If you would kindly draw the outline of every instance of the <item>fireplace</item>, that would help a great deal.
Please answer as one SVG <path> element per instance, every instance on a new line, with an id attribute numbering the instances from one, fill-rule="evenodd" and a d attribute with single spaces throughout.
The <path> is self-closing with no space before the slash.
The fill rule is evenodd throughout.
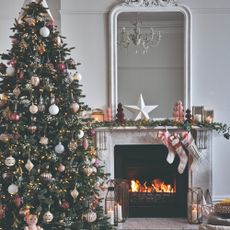
<path id="1" fill-rule="evenodd" d="M 187 166 L 183 174 L 177 173 L 177 167 L 179 160 L 177 154 L 173 164 L 168 164 L 166 160 L 168 149 L 162 143 L 158 136 L 158 131 L 164 131 L 165 127 L 146 128 L 146 127 L 108 127 L 96 129 L 96 144 L 99 155 L 105 166 L 105 172 L 110 174 L 110 179 L 119 178 L 125 178 L 130 181 L 133 180 L 140 184 L 141 189 L 135 191 L 137 192 L 130 193 L 131 197 L 130 210 L 130 217 L 138 216 L 141 217 L 181 217 L 186 216 L 187 193 L 188 187 L 201 187 L 205 192 L 207 188 L 212 193 L 212 172 L 211 149 L 212 131 L 203 129 L 195 129 L 194 131 L 198 147 L 202 153 L 203 159 L 196 171 L 191 169 L 191 156 L 188 155 L 189 161 Z M 153 189 L 154 179 L 157 183 L 159 178 L 164 184 L 169 185 L 175 189 L 170 192 L 157 192 L 157 189 Z M 184 130 L 168 127 L 170 134 L 182 132 Z M 151 192 L 144 192 L 145 185 L 150 187 Z"/>
<path id="2" fill-rule="evenodd" d="M 177 173 L 177 168 L 179 161 L 178 157 L 174 160 L 173 164 L 168 164 L 166 160 L 168 150 L 163 144 L 159 144 L 155 145 L 115 145 L 114 150 L 115 174 L 115 178 L 127 179 L 130 185 L 129 194 L 129 217 L 177 217 L 186 216 L 187 193 L 188 183 L 188 172 L 187 167 L 183 174 Z"/>

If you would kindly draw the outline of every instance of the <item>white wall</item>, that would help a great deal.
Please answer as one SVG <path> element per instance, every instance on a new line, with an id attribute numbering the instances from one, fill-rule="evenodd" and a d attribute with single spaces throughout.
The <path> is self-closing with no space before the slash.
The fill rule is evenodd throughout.
<path id="1" fill-rule="evenodd" d="M 208 108 L 213 108 L 215 112 L 215 120 L 230 124 L 230 105 L 228 97 L 230 82 L 230 0 L 192 0 L 181 0 L 177 2 L 187 5 L 191 9 L 192 15 L 192 95 L 193 105 L 204 105 Z M 72 57 L 83 64 L 79 69 L 83 76 L 84 91 L 87 97 L 86 101 L 90 106 L 94 108 L 98 107 L 102 108 L 107 105 L 108 97 L 109 56 L 108 49 L 108 13 L 112 6 L 119 2 L 116 0 L 61 0 L 61 24 L 62 34 L 66 36 L 68 45 L 77 47 Z M 230 173 L 229 161 L 230 163 L 230 142 L 215 133 L 213 140 L 213 192 L 214 198 L 230 197 L 230 185 L 228 176 Z M 17 16 L 24 0 L 1 0 L 0 17 L 0 53 L 9 47 L 10 40 L 8 37 L 11 33 L 9 29 L 13 22 L 13 18 Z M 59 0 L 47 0 L 47 1 L 54 13 L 58 17 Z"/>

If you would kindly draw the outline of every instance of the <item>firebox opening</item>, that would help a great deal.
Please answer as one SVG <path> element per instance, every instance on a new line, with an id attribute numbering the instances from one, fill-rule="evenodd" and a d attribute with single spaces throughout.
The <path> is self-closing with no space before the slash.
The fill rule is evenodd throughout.
<path id="1" fill-rule="evenodd" d="M 188 171 L 187 167 L 183 174 L 179 174 L 177 171 L 179 160 L 177 154 L 174 161 L 171 165 L 166 160 L 168 150 L 165 145 L 157 144 L 152 145 L 115 145 L 114 150 L 115 174 L 115 178 L 127 179 L 129 182 L 129 217 L 185 217 L 186 215 L 187 194 L 188 184 Z"/>

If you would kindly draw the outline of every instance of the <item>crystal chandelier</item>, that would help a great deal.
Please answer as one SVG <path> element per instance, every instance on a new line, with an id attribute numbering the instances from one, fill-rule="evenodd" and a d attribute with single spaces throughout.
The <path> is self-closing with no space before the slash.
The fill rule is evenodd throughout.
<path id="1" fill-rule="evenodd" d="M 151 27 L 147 29 L 146 27 L 141 28 L 142 23 L 141 23 L 140 19 L 136 18 L 138 19 L 133 24 L 133 28 L 127 29 L 126 27 L 122 27 L 118 40 L 118 45 L 124 48 L 128 48 L 129 46 L 134 45 L 136 48 L 136 53 L 138 53 L 138 48 L 141 47 L 143 54 L 147 53 L 149 48 L 158 46 L 162 37 L 160 31 L 156 31 Z"/>

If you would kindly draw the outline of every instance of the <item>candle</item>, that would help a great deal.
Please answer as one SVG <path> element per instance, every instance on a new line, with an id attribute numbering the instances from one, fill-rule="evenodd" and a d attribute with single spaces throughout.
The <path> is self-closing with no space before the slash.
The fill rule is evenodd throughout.
<path id="1" fill-rule="evenodd" d="M 191 217 L 192 223 L 196 223 L 198 219 L 198 214 L 197 216 L 198 212 L 197 214 L 197 209 L 198 208 L 194 207 L 193 206 L 192 211 Z"/>
<path id="2" fill-rule="evenodd" d="M 118 220 L 120 223 L 123 219 L 122 218 L 122 205 L 118 204 Z"/>
<path id="3" fill-rule="evenodd" d="M 202 117 L 201 114 L 195 114 L 194 116 L 194 120 L 200 122 L 202 121 Z"/>
<path id="4" fill-rule="evenodd" d="M 213 121 L 213 120 L 212 116 L 207 116 L 205 119 L 206 122 L 208 123 L 212 123 Z"/>
<path id="5" fill-rule="evenodd" d="M 108 213 L 109 220 L 111 225 L 114 225 L 114 211 L 113 210 L 109 210 Z"/>

